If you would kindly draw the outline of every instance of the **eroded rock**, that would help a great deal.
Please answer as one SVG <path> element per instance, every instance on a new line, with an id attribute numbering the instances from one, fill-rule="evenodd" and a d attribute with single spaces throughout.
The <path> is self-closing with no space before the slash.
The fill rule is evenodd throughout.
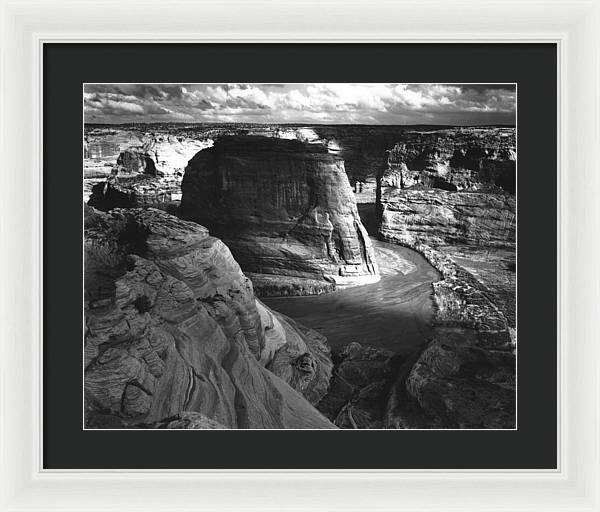
<path id="1" fill-rule="evenodd" d="M 282 278 L 278 286 L 284 288 L 288 277 L 333 283 L 337 285 L 362 284 L 379 280 L 379 275 L 371 243 L 359 217 L 355 201 L 344 168 L 343 160 L 327 151 L 324 146 L 283 139 L 247 136 L 243 137 L 223 137 L 216 142 L 213 148 L 200 152 L 189 162 L 182 185 L 181 215 L 207 226 L 228 245 L 244 270 L 261 285 L 260 274 L 267 275 L 269 286 L 260 286 L 265 293 L 277 288 L 272 282 L 278 277 Z M 288 286 L 295 286 L 292 280 Z"/>
<path id="2" fill-rule="evenodd" d="M 324 339 L 306 329 L 292 325 L 262 305 L 262 315 L 273 319 L 271 324 L 263 323 L 251 285 L 224 244 L 209 234 L 206 228 L 153 209 L 116 210 L 108 214 L 92 213 L 86 220 L 86 286 L 85 389 L 88 421 L 91 426 L 97 425 L 96 417 L 113 417 L 123 424 L 154 423 L 186 411 L 200 413 L 228 428 L 328 428 L 332 426 L 300 393 L 304 392 L 315 404 L 326 390 L 331 370 L 331 363 Z M 311 358 L 311 373 L 307 375 L 304 360 Z M 265 367 L 276 362 L 281 363 L 270 371 Z"/>
<path id="3" fill-rule="evenodd" d="M 433 246 L 460 244 L 468 244 L 486 247 L 514 247 L 516 239 L 516 201 L 514 196 L 502 193 L 495 194 L 463 192 L 450 192 L 438 189 L 416 190 L 406 190 L 393 187 L 382 187 L 380 202 L 381 217 L 379 231 L 383 239 L 410 246 L 421 243 Z"/>
<path id="4" fill-rule="evenodd" d="M 388 164 L 382 175 L 382 185 L 405 189 L 423 187 L 454 191 L 503 191 L 514 194 L 515 190 L 515 173 L 516 169 L 515 128 L 492 128 L 456 128 L 432 131 L 405 131 L 400 140 L 389 152 Z"/>
<path id="5" fill-rule="evenodd" d="M 421 253 L 444 278 L 432 284 L 436 309 L 433 334 L 427 345 L 412 364 L 399 373 L 388 403 L 386 422 L 391 428 L 513 428 L 515 424 L 515 269 L 516 221 L 514 129 L 496 128 L 468 129 L 464 128 L 409 135 L 390 152 L 387 169 L 381 175 L 378 183 L 379 235 L 387 241 L 407 246 Z"/>
<path id="6" fill-rule="evenodd" d="M 383 425 L 390 386 L 393 382 L 395 371 L 399 362 L 392 352 L 363 345 L 353 341 L 341 351 L 334 355 L 334 371 L 329 391 L 317 407 L 340 428 L 360 429 L 371 428 L 383 428 Z"/>

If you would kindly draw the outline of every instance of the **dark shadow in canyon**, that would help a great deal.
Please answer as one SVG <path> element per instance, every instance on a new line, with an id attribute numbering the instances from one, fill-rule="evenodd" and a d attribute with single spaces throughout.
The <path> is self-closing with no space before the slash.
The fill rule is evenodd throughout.
<path id="1" fill-rule="evenodd" d="M 364 226 L 368 233 L 372 237 L 376 237 L 378 230 L 378 223 L 376 213 L 376 203 L 359 203 L 357 206 L 359 215 Z"/>

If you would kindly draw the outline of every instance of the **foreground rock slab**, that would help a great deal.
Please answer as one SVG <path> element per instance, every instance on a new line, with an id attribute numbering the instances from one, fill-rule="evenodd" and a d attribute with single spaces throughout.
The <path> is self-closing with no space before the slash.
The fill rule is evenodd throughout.
<path id="1" fill-rule="evenodd" d="M 107 214 L 90 212 L 86 219 L 85 248 L 85 388 L 87 425 L 92 428 L 149 425 L 188 413 L 198 413 L 226 428 L 333 428 L 332 424 L 310 404 L 319 401 L 327 389 L 332 365 L 324 338 L 270 310 L 256 300 L 250 281 L 242 272 L 226 246 L 201 225 L 183 221 L 156 209 L 116 209 Z"/>

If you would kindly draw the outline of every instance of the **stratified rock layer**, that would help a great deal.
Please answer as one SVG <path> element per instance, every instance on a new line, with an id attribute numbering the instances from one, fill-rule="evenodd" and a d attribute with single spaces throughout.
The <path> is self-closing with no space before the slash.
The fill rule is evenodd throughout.
<path id="1" fill-rule="evenodd" d="M 93 213 L 86 218 L 86 278 L 85 392 L 87 407 L 86 419 L 90 427 L 150 425 L 167 419 L 188 425 L 182 413 L 200 413 L 212 422 L 196 422 L 198 428 L 290 428 L 329 428 L 333 426 L 302 395 L 316 404 L 327 390 L 332 365 L 324 338 L 271 311 L 255 299 L 250 281 L 243 274 L 227 248 L 221 241 L 209 235 L 206 228 L 153 209 L 117 210 L 105 214 Z"/>
<path id="2" fill-rule="evenodd" d="M 212 139 L 200 140 L 167 134 L 146 135 L 142 144 L 138 146 L 131 146 L 120 153 L 113 173 L 118 174 L 138 174 L 142 173 L 154 176 L 166 176 L 171 175 L 182 176 L 188 161 L 199 151 L 212 145 Z"/>
<path id="3" fill-rule="evenodd" d="M 513 428 L 515 424 L 515 265 L 516 221 L 514 129 L 484 128 L 446 130 L 421 134 L 415 138 L 407 137 L 390 152 L 387 169 L 379 178 L 377 196 L 380 219 L 379 236 L 387 241 L 404 245 L 420 252 L 444 278 L 433 285 L 436 310 L 433 335 L 419 357 L 400 373 L 391 391 L 386 414 L 386 425 L 391 428 Z"/>
<path id="4" fill-rule="evenodd" d="M 380 222 L 379 233 L 385 238 L 411 246 L 420 243 L 432 246 L 463 244 L 491 247 L 515 247 L 516 204 L 515 197 L 515 133 L 513 128 L 465 128 L 427 132 L 408 131 L 389 153 L 388 166 L 379 177 L 377 195 Z"/>
<path id="5" fill-rule="evenodd" d="M 161 207 L 167 207 L 180 199 L 181 195 L 181 177 L 156 177 L 145 175 L 124 176 L 111 176 L 104 180 L 93 185 L 87 204 L 99 210 L 106 211 L 116 208 Z"/>
<path id="6" fill-rule="evenodd" d="M 250 272 L 254 283 L 260 288 L 262 284 L 261 275 L 266 275 L 264 290 L 274 289 L 273 277 L 280 278 L 281 287 L 285 285 L 287 277 L 306 279 L 339 284 L 359 284 L 376 281 L 379 277 L 370 241 L 360 219 L 342 160 L 318 144 L 309 144 L 293 140 L 247 136 L 243 137 L 222 137 L 212 148 L 199 152 L 188 164 L 182 186 L 181 215 L 207 226 L 228 245 L 244 270 Z"/>
<path id="7" fill-rule="evenodd" d="M 410 247 L 417 243 L 423 243 L 433 246 L 463 244 L 490 247 L 514 247 L 516 239 L 516 204 L 515 197 L 504 193 L 450 192 L 433 188 L 420 190 L 382 187 L 380 202 L 381 219 L 378 233 L 387 240 L 392 240 Z"/>
<path id="8" fill-rule="evenodd" d="M 166 134 L 144 134 L 141 145 L 133 145 L 122 150 L 113 165 L 110 176 L 88 187 L 90 194 L 88 204 L 98 209 L 105 211 L 115 208 L 127 208 L 151 206 L 160 206 L 181 200 L 181 183 L 184 169 L 189 159 L 199 151 L 212 145 L 212 139 L 197 140 Z"/>
<path id="9" fill-rule="evenodd" d="M 401 138 L 402 142 L 397 143 L 389 153 L 387 168 L 384 169 L 383 184 L 400 188 L 411 188 L 417 186 L 449 190 L 492 191 L 502 190 L 514 194 L 515 188 L 516 153 L 515 148 L 515 128 L 457 128 L 425 132 L 421 131 L 406 131 Z"/>

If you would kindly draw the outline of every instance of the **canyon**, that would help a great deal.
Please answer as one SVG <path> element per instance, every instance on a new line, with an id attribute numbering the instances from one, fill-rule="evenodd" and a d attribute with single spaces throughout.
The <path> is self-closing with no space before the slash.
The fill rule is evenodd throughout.
<path id="1" fill-rule="evenodd" d="M 86 302 L 85 365 L 86 425 L 90 428 L 515 428 L 516 384 L 516 138 L 512 127 L 360 126 L 362 125 L 177 125 L 86 126 L 84 169 Z"/>

